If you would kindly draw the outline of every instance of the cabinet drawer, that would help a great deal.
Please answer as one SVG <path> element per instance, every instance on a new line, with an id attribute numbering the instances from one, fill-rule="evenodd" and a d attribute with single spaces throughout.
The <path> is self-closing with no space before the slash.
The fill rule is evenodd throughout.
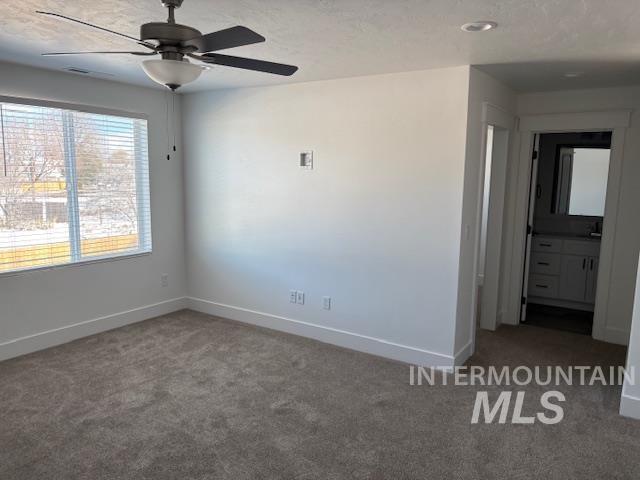
<path id="1" fill-rule="evenodd" d="M 532 252 L 531 269 L 532 273 L 536 274 L 555 275 L 559 275 L 561 270 L 561 255 L 552 253 Z"/>
<path id="2" fill-rule="evenodd" d="M 532 250 L 536 252 L 541 252 L 560 253 L 562 249 L 562 239 L 548 238 L 534 237 L 532 243 Z"/>
<path id="3" fill-rule="evenodd" d="M 558 294 L 558 277 L 545 275 L 534 274 L 530 276 L 528 288 L 528 292 L 529 296 L 534 296 L 550 298 L 557 298 Z"/>

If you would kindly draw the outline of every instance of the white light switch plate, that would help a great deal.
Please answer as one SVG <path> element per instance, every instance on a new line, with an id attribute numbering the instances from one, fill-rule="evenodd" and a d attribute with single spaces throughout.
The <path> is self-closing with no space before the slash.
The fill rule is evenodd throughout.
<path id="1" fill-rule="evenodd" d="M 322 303 L 323 309 L 328 310 L 332 309 L 331 308 L 331 297 L 325 296 L 324 298 L 323 296 Z"/>
<path id="2" fill-rule="evenodd" d="M 313 169 L 313 151 L 306 151 L 300 153 L 300 161 L 299 165 L 301 168 L 310 170 Z"/>

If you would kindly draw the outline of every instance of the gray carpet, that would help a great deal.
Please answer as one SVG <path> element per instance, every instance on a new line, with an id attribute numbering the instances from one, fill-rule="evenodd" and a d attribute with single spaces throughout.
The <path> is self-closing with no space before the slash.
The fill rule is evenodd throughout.
<path id="1" fill-rule="evenodd" d="M 570 479 L 640 479 L 640 422 L 618 417 L 619 387 L 564 387 L 567 398 L 564 421 L 557 425 L 470 425 L 470 420 L 477 387 L 409 387 L 406 365 L 304 339 L 183 311 L 0 363 L 0 479 L 234 479 Z M 574 334 L 523 326 L 479 335 L 478 352 L 470 362 L 477 365 L 528 364 L 622 364 L 625 350 Z M 536 411 L 540 389 L 528 386 L 525 413 Z"/>

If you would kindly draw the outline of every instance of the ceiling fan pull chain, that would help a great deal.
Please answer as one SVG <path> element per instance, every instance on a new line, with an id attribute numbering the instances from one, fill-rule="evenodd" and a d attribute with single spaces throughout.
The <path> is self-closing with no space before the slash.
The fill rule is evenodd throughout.
<path id="1" fill-rule="evenodd" d="M 173 151 L 175 152 L 177 151 L 176 146 L 176 128 L 175 107 L 175 100 L 176 94 L 174 90 L 172 93 L 171 91 L 172 99 L 172 111 L 173 119 L 172 117 L 173 129 Z"/>
<path id="2" fill-rule="evenodd" d="M 169 121 L 170 123 L 169 116 L 169 98 L 165 92 L 166 108 L 166 130 L 167 152 L 167 161 L 171 160 L 170 153 L 170 143 L 169 137 L 170 139 L 170 135 L 169 128 L 170 130 Z"/>

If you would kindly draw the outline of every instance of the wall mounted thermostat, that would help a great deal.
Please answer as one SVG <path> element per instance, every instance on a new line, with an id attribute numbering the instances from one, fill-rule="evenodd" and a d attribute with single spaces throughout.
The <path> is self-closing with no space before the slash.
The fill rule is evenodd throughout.
<path id="1" fill-rule="evenodd" d="M 307 151 L 300 153 L 300 160 L 299 165 L 301 168 L 308 169 L 313 169 L 313 151 Z"/>

